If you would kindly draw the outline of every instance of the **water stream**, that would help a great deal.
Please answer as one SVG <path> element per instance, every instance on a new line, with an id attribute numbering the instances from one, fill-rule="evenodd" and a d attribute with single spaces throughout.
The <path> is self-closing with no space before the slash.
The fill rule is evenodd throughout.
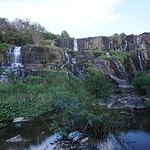
<path id="1" fill-rule="evenodd" d="M 74 51 L 78 51 L 79 50 L 77 41 L 78 40 L 74 39 L 74 45 L 73 49 Z"/>
<path id="2" fill-rule="evenodd" d="M 0 81 L 5 82 L 7 82 L 8 78 L 7 80 L 7 73 L 15 73 L 13 74 L 18 75 L 19 73 L 19 69 L 24 66 L 22 64 L 21 48 L 22 47 L 12 47 L 8 49 L 7 52 L 7 60 L 8 66 L 2 66 L 3 71 L 0 77 Z"/>

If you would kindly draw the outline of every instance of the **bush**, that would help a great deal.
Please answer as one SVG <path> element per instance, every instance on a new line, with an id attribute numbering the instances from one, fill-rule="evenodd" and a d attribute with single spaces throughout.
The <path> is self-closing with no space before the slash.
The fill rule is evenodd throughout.
<path id="1" fill-rule="evenodd" d="M 107 98 L 110 94 L 111 83 L 109 81 L 105 75 L 100 71 L 90 68 L 89 67 L 90 74 L 87 78 L 85 82 L 85 86 L 88 91 L 89 92 L 97 98 L 103 98 L 101 99 Z"/>
<path id="2" fill-rule="evenodd" d="M 124 60 L 127 60 L 130 55 L 129 53 L 125 52 L 118 51 L 110 50 L 109 52 L 112 56 L 114 58 L 117 60 L 118 60 L 123 63 L 126 61 Z"/>
<path id="3" fill-rule="evenodd" d="M 150 74 L 143 73 L 139 73 L 141 74 L 137 74 L 139 75 L 133 79 L 132 84 L 134 88 L 138 93 L 142 95 L 146 95 L 146 90 L 149 85 L 150 87 Z"/>
<path id="4" fill-rule="evenodd" d="M 37 84 L 38 83 L 42 83 L 43 79 L 42 80 L 41 76 L 36 76 L 28 75 L 26 78 L 27 82 L 29 83 L 33 83 Z"/>
<path id="5" fill-rule="evenodd" d="M 103 51 L 97 50 L 93 50 L 93 54 L 96 58 L 97 57 L 105 55 L 105 52 Z"/>
<path id="6" fill-rule="evenodd" d="M 1 45 L 0 43 L 0 50 L 1 52 L 5 52 L 11 45 L 10 45 L 6 43 L 2 43 Z"/>

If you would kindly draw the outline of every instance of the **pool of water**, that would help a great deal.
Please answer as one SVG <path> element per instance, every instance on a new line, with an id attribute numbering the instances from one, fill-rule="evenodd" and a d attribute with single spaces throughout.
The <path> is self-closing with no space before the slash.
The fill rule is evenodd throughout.
<path id="1" fill-rule="evenodd" d="M 51 133 L 49 130 L 50 123 L 41 121 L 30 121 L 32 122 L 17 123 L 15 124 L 11 123 L 8 127 L 0 129 L 0 150 L 54 150 L 55 145 L 56 147 L 55 141 L 61 137 L 57 134 Z M 150 110 L 145 110 L 141 111 L 136 111 L 135 114 L 135 118 L 136 122 L 132 127 L 131 129 L 125 132 L 122 132 L 119 137 L 116 138 L 111 135 L 104 141 L 103 142 L 99 141 L 92 143 L 92 148 L 86 144 L 85 143 L 86 146 L 81 149 L 92 150 L 125 150 L 123 149 L 130 150 L 148 150 L 150 147 Z M 20 145 L 18 144 L 5 144 L 5 141 L 10 138 L 16 136 L 16 135 L 20 135 L 29 142 Z"/>

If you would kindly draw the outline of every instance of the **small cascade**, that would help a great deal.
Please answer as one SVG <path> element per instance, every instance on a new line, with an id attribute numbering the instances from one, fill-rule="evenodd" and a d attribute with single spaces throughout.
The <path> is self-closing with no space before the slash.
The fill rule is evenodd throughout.
<path id="1" fill-rule="evenodd" d="M 79 51 L 78 44 L 77 40 L 75 39 L 74 38 L 74 43 L 73 50 L 75 51 Z"/>
<path id="2" fill-rule="evenodd" d="M 118 51 L 122 51 L 123 52 L 127 51 L 127 49 L 128 43 L 126 39 L 123 44 L 122 44 L 118 50 Z"/>
<path id="3" fill-rule="evenodd" d="M 113 67 L 117 77 L 121 79 L 122 80 L 122 84 L 126 85 L 130 84 L 129 83 L 128 75 L 125 68 L 121 62 L 114 59 L 112 59 L 112 64 L 113 62 L 114 67 Z"/>
<path id="4" fill-rule="evenodd" d="M 11 68 L 18 67 L 22 67 L 22 63 L 21 52 L 21 47 L 15 47 L 11 58 Z"/>
<path id="5" fill-rule="evenodd" d="M 67 67 L 69 68 L 67 69 L 71 71 L 69 72 L 70 74 L 79 76 L 84 80 L 85 80 L 84 77 L 83 72 L 84 74 L 84 69 L 85 68 L 81 69 L 77 66 L 77 62 L 76 59 L 71 56 L 71 54 L 68 54 L 66 50 L 64 53 L 64 54 L 67 60 L 60 68 L 61 69 L 67 65 L 68 64 L 69 64 Z M 70 68 L 69 66 L 70 65 Z"/>
<path id="6" fill-rule="evenodd" d="M 64 53 L 64 54 L 67 60 L 60 68 L 62 68 L 69 63 L 71 57 L 70 56 L 67 52 L 66 50 Z"/>
<path id="7" fill-rule="evenodd" d="M 140 50 L 138 50 L 137 53 L 137 55 L 140 67 L 141 71 L 145 70 L 143 68 L 143 58 Z"/>
<path id="8" fill-rule="evenodd" d="M 109 41 L 108 51 L 109 50 L 111 49 L 111 42 Z"/>
<path id="9" fill-rule="evenodd" d="M 109 59 L 111 56 L 109 52 L 106 52 L 106 55 Z"/>
<path id="10" fill-rule="evenodd" d="M 132 70 L 134 74 L 138 71 L 137 70 L 131 57 L 129 59 L 132 69 Z"/>
<path id="11" fill-rule="evenodd" d="M 19 75 L 20 71 L 20 67 L 21 68 L 23 67 L 22 63 L 21 48 L 22 47 L 16 47 L 12 48 L 9 48 L 6 53 L 7 58 L 7 62 L 8 66 L 2 66 L 3 71 L 2 72 L 0 77 L 0 81 L 8 81 L 7 77 L 7 73 L 14 73 L 15 75 Z"/>

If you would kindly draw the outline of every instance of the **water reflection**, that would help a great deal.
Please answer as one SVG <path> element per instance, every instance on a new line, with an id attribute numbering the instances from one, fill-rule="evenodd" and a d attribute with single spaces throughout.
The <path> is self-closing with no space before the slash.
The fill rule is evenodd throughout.
<path id="1" fill-rule="evenodd" d="M 135 112 L 135 116 L 136 122 L 129 131 L 125 132 L 122 132 L 119 136 L 115 137 L 113 135 L 109 135 L 105 140 L 101 141 L 99 140 L 95 141 L 89 137 L 87 138 L 85 137 L 83 138 L 87 140 L 82 140 L 82 142 L 75 145 L 73 145 L 73 142 L 77 140 L 74 137 L 74 141 L 70 140 L 72 136 L 76 135 L 77 132 L 70 134 L 68 141 L 61 141 L 60 139 L 61 137 L 57 134 L 53 134 L 49 132 L 48 123 L 44 124 L 40 122 L 32 122 L 17 124 L 12 124 L 8 127 L 6 128 L 0 129 L 0 150 L 56 150 L 72 150 L 77 150 L 75 149 L 82 150 L 141 150 L 145 150 L 149 149 L 150 145 L 150 110 L 143 110 L 145 111 Z M 28 140 L 30 142 L 19 145 L 11 144 L 4 144 L 6 140 L 14 136 L 18 135 L 19 133 L 23 138 Z"/>

